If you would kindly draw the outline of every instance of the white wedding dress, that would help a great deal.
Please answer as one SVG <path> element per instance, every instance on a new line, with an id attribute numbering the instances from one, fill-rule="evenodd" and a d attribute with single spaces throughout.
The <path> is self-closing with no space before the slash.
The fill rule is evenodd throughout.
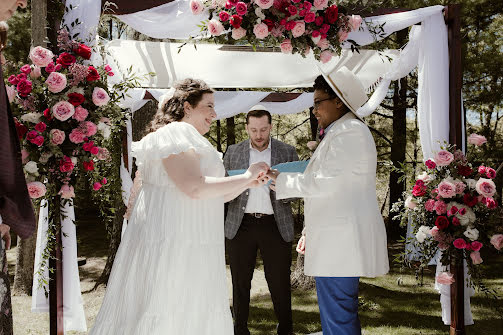
<path id="1" fill-rule="evenodd" d="M 132 151 L 141 174 L 143 185 L 139 193 L 126 231 L 117 253 L 102 306 L 90 335 L 233 335 L 233 327 L 228 297 L 224 247 L 224 198 L 200 200 L 191 199 L 176 187 L 163 168 L 162 158 L 193 149 L 200 155 L 200 168 L 204 176 L 223 177 L 225 173 L 221 154 L 190 124 L 183 122 L 173 122 L 133 143 Z"/>

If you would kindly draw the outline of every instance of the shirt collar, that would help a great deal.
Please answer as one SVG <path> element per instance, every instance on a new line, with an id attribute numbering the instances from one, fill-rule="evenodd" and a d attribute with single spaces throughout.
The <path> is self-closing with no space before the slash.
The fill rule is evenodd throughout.
<path id="1" fill-rule="evenodd" d="M 263 151 L 267 150 L 271 150 L 271 147 L 272 139 L 270 136 L 269 141 L 269 143 L 267 148 Z M 249 148 L 254 150 L 259 151 L 252 146 L 251 138 L 249 141 Z"/>

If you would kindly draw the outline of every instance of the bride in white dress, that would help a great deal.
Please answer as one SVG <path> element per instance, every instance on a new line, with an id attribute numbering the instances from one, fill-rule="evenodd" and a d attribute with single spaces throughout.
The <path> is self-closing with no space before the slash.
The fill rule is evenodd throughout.
<path id="1" fill-rule="evenodd" d="M 209 131 L 211 122 L 215 117 L 213 92 L 203 81 L 187 79 L 176 84 L 173 97 L 163 103 L 152 123 L 151 132 L 140 141 L 133 143 L 132 151 L 143 181 L 125 233 L 115 259 L 103 303 L 90 335 L 233 335 L 233 325 L 229 305 L 226 278 L 224 243 L 224 201 L 229 201 L 248 188 L 262 185 L 267 181 L 265 175 L 269 167 L 264 163 L 253 164 L 243 175 L 226 177 L 221 155 L 202 135 Z"/>

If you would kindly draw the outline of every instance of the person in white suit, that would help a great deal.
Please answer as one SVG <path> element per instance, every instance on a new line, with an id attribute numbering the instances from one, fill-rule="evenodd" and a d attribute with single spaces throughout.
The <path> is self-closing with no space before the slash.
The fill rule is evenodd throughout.
<path id="1" fill-rule="evenodd" d="M 376 172 L 377 156 L 374 140 L 366 124 L 356 116 L 356 112 L 368 99 L 362 84 L 351 71 L 344 67 L 340 69 L 316 78 L 314 86 L 314 113 L 320 126 L 324 131 L 324 137 L 314 153 L 304 173 L 281 173 L 271 169 L 268 174 L 274 181 L 271 186 L 276 192 L 277 199 L 300 197 L 305 199 L 305 229 L 298 248 L 305 250 L 305 259 L 304 270 L 306 275 L 315 277 L 323 335 L 347 335 L 361 334 L 361 328 L 358 316 L 358 291 L 359 277 L 374 277 L 386 274 L 389 270 L 387 250 L 386 231 L 377 201 L 376 190 Z"/>

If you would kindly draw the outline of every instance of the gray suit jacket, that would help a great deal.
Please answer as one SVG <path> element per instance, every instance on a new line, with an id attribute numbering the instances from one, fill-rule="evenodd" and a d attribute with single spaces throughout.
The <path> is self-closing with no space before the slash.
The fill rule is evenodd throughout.
<path id="1" fill-rule="evenodd" d="M 283 239 L 287 242 L 293 241 L 294 236 L 293 219 L 290 202 L 292 200 L 276 200 L 276 196 L 274 191 L 270 191 L 270 195 L 275 218 L 279 231 Z M 229 203 L 225 224 L 225 234 L 228 239 L 234 238 L 241 224 L 248 199 L 248 190 L 240 195 Z M 224 165 L 227 170 L 247 169 L 249 166 L 249 159 L 250 155 L 249 146 L 249 140 L 246 140 L 241 143 L 229 146 L 224 157 Z M 272 138 L 271 141 L 271 166 L 281 163 L 292 161 L 298 161 L 298 156 L 294 147 Z"/>

